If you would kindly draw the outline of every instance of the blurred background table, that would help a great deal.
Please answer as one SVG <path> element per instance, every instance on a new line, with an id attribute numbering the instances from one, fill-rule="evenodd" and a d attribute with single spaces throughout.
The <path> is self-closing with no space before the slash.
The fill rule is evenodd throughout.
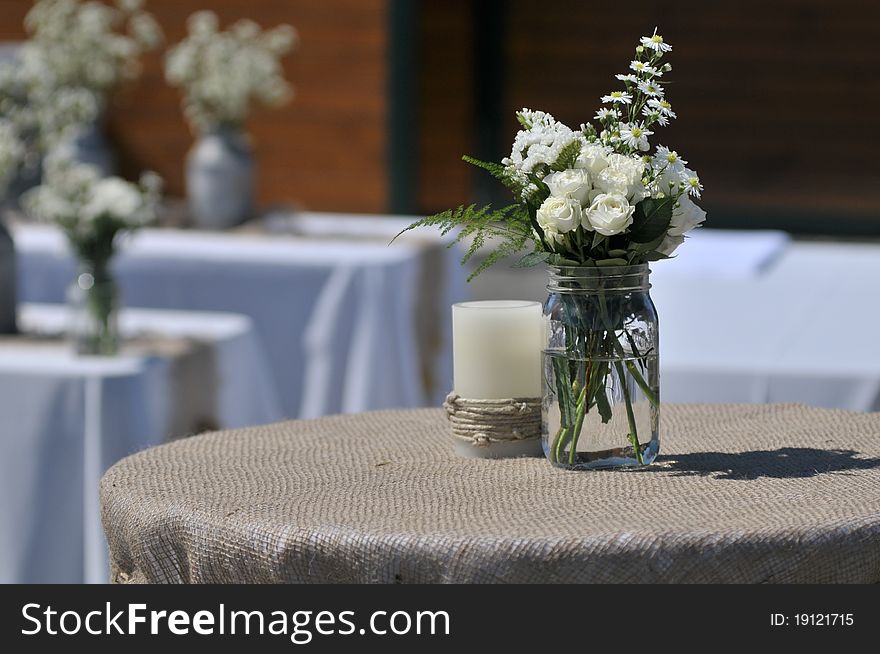
<path id="1" fill-rule="evenodd" d="M 0 338 L 0 582 L 93 582 L 106 580 L 106 548 L 101 533 L 96 482 L 107 467 L 128 454 L 167 440 L 207 429 L 270 422 L 282 417 L 267 361 L 247 316 L 130 309 L 122 311 L 120 330 L 130 339 L 119 358 L 79 357 L 58 337 L 65 325 L 65 307 L 53 305 L 25 305 L 19 308 L 22 335 Z"/>
<path id="2" fill-rule="evenodd" d="M 458 264 L 459 251 L 433 232 L 406 235 L 389 248 L 390 240 L 411 222 L 412 218 L 321 214 L 278 215 L 259 226 L 249 226 L 230 234 L 168 229 L 147 230 L 135 236 L 122 250 L 115 265 L 126 306 L 232 312 L 249 316 L 269 356 L 278 396 L 286 417 L 312 417 L 333 413 L 439 404 L 451 385 L 451 329 L 450 304 L 465 298 L 464 273 Z M 20 298 L 30 302 L 61 302 L 74 273 L 74 264 L 60 231 L 48 226 L 20 223 L 12 228 L 18 254 Z"/>
<path id="3" fill-rule="evenodd" d="M 651 292 L 660 317 L 661 391 L 664 402 L 717 402 L 739 403 L 797 402 L 814 406 L 862 411 L 880 410 L 880 350 L 872 346 L 880 315 L 876 280 L 880 279 L 880 245 L 791 240 L 782 232 L 699 230 L 690 233 L 687 247 L 680 248 L 674 260 L 652 263 Z M 514 296 L 533 301 L 546 297 L 546 274 L 542 269 L 509 271 L 501 268 L 484 273 L 472 286 L 477 299 Z"/>

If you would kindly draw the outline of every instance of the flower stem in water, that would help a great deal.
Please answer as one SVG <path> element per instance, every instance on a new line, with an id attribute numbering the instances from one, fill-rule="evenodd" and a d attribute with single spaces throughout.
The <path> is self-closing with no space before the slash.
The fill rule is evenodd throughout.
<path id="1" fill-rule="evenodd" d="M 616 361 L 614 364 L 618 374 L 624 396 L 627 416 L 629 427 L 629 439 L 634 448 L 637 460 L 640 466 L 645 464 L 642 455 L 637 433 L 637 429 L 630 393 L 623 366 L 620 361 Z"/>

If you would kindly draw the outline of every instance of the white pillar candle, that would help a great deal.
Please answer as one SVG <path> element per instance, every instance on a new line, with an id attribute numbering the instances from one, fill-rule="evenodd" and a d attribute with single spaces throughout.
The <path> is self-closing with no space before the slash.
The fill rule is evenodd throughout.
<path id="1" fill-rule="evenodd" d="M 508 301 L 478 301 L 455 304 L 452 308 L 453 326 L 454 392 L 462 398 L 479 399 L 536 398 L 542 396 L 541 370 L 542 350 L 544 346 L 544 330 L 541 304 L 537 302 Z M 477 447 L 456 441 L 456 449 L 461 455 L 481 458 L 541 454 L 540 442 L 511 442 L 493 443 L 487 447 Z"/>

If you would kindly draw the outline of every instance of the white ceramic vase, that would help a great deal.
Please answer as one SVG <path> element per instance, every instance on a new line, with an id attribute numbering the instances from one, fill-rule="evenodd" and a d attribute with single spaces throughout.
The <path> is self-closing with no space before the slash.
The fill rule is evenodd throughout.
<path id="1" fill-rule="evenodd" d="M 253 199 L 254 175 L 254 160 L 249 140 L 246 134 L 239 129 L 219 128 L 203 134 L 190 151 L 187 158 L 186 177 L 187 192 L 190 214 L 195 226 L 205 229 L 225 229 L 238 225 L 251 216 Z"/>

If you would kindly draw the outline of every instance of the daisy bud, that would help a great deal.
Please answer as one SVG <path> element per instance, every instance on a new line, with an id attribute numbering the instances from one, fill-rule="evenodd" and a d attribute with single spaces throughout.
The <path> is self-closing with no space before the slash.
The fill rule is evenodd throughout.
<path id="1" fill-rule="evenodd" d="M 664 73 L 669 72 L 671 72 L 672 68 L 672 65 L 669 63 L 665 63 L 662 69 Z"/>
<path id="2" fill-rule="evenodd" d="M 644 53 L 644 47 L 640 45 L 635 48 L 636 54 L 640 55 Z"/>

